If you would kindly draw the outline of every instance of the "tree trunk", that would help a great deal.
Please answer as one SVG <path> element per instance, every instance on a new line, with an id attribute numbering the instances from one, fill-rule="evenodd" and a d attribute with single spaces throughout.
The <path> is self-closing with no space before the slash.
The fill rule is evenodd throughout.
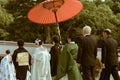
<path id="1" fill-rule="evenodd" d="M 50 28 L 47 24 L 45 27 L 44 25 L 45 37 L 45 43 L 50 43 L 51 39 L 50 34 Z"/>

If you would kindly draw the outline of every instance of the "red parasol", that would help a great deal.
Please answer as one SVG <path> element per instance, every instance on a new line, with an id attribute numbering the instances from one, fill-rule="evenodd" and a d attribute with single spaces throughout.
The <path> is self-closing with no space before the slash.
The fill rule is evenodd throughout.
<path id="1" fill-rule="evenodd" d="M 80 1 L 76 0 L 49 0 L 42 2 L 37 5 L 30 10 L 28 14 L 29 21 L 30 20 L 33 22 L 40 24 L 51 24 L 56 23 L 58 26 L 57 26 L 59 37 L 60 35 L 60 39 L 61 39 L 59 27 L 58 21 L 59 22 L 62 22 L 67 20 L 75 16 L 79 13 L 81 12 L 82 8 L 82 3 L 81 5 Z"/>
<path id="2" fill-rule="evenodd" d="M 67 20 L 77 15 L 82 9 L 82 3 L 81 5 L 80 1 L 76 0 L 49 0 L 51 1 L 46 1 L 42 2 L 34 7 L 29 11 L 28 16 L 29 20 L 31 20 L 33 22 L 41 24 L 51 24 L 59 22 L 62 22 Z"/>

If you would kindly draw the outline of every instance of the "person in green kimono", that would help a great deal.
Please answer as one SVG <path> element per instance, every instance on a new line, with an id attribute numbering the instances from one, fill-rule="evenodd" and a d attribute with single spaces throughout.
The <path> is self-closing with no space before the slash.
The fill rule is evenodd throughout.
<path id="1" fill-rule="evenodd" d="M 56 80 L 82 80 L 82 77 L 79 71 L 78 66 L 76 62 L 78 50 L 78 47 L 76 43 L 75 42 L 75 36 L 73 35 L 69 35 L 67 41 L 68 39 L 68 44 L 65 45 L 60 56 L 58 64 L 57 73 Z M 67 79 L 65 78 L 67 75 Z"/>

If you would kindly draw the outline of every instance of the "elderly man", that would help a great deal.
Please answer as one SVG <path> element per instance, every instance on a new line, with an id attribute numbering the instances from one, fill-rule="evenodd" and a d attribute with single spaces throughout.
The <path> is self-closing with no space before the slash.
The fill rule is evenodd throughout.
<path id="1" fill-rule="evenodd" d="M 103 31 L 103 35 L 104 41 L 103 39 L 102 53 L 102 57 L 103 69 L 101 75 L 100 80 L 110 80 L 110 75 L 111 73 L 114 79 L 115 80 L 120 80 L 120 78 L 118 72 L 118 58 L 117 54 L 118 56 L 117 51 L 117 46 L 118 44 L 116 40 L 112 38 L 110 34 L 111 34 L 111 30 L 110 29 L 106 29 Z"/>
<path id="2" fill-rule="evenodd" d="M 91 35 L 91 27 L 90 26 L 86 26 L 84 27 L 83 28 L 83 37 L 84 35 L 83 39 L 82 44 L 83 42 L 81 49 L 82 47 L 82 52 L 81 53 L 77 53 L 79 54 L 78 59 L 79 60 L 78 63 L 81 68 L 82 65 L 83 79 L 84 80 L 94 80 L 93 74 L 93 70 L 96 63 L 97 48 L 97 43 L 96 39 L 92 36 Z"/>

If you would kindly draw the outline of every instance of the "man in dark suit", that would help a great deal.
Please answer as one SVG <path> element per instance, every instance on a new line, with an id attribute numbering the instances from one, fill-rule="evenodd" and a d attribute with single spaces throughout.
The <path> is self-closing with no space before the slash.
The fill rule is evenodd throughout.
<path id="1" fill-rule="evenodd" d="M 94 80 L 93 75 L 93 70 L 95 66 L 96 61 L 97 49 L 97 43 L 96 39 L 92 36 L 91 35 L 91 27 L 87 26 L 83 27 L 83 36 L 84 36 L 82 40 L 84 41 L 82 41 L 82 45 L 81 49 L 82 47 L 82 52 L 81 53 L 77 53 L 79 54 L 78 58 L 78 62 L 77 60 L 78 63 L 78 67 L 79 65 L 81 67 L 82 65 L 83 79 L 84 80 Z"/>
<path id="2" fill-rule="evenodd" d="M 110 80 L 110 75 L 111 73 L 114 79 L 115 80 L 120 80 L 120 78 L 118 72 L 118 60 L 117 49 L 117 45 L 118 45 L 116 40 L 112 38 L 110 34 L 111 34 L 111 30 L 109 29 L 105 29 L 103 32 L 103 39 L 104 37 L 102 48 L 102 57 L 103 69 L 101 75 L 100 80 Z"/>

